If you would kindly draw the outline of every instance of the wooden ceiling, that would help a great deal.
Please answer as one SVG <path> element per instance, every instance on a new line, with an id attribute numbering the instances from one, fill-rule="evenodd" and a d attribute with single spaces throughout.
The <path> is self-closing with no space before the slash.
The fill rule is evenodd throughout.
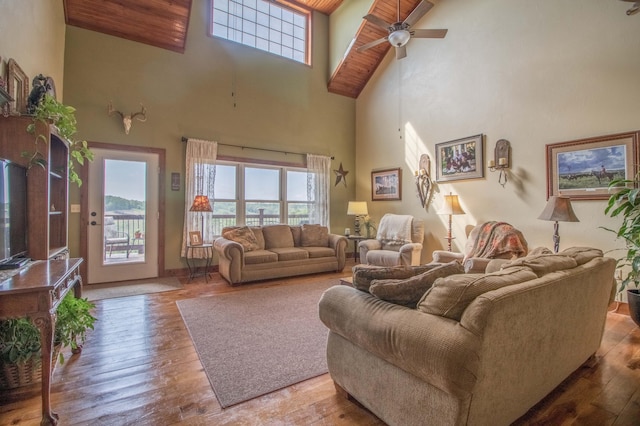
<path id="1" fill-rule="evenodd" d="M 63 0 L 66 24 L 71 25 L 182 53 L 186 46 L 186 37 L 192 4 L 192 0 Z M 363 20 L 348 51 L 328 82 L 328 91 L 356 99 L 390 48 L 389 44 L 385 43 L 361 53 L 356 52 L 356 48 L 370 41 L 386 36 L 387 32 L 368 22 Z M 283 3 L 312 9 L 329 15 L 339 7 L 344 0 L 273 0 Z M 370 12 L 388 22 L 392 23 L 397 21 L 397 0 L 374 0 Z M 400 0 L 400 20 L 404 20 L 421 0 Z"/>

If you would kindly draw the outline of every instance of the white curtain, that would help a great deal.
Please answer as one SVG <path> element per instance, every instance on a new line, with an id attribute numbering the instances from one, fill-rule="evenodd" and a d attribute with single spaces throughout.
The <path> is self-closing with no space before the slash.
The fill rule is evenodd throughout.
<path id="1" fill-rule="evenodd" d="M 307 167 L 308 171 L 307 178 L 307 198 L 310 204 L 309 219 L 310 223 L 317 223 L 329 227 L 330 211 L 330 186 L 331 158 L 326 156 L 307 154 Z"/>
<path id="2" fill-rule="evenodd" d="M 181 257 L 186 257 L 186 247 L 190 231 L 201 231 L 203 243 L 211 243 L 213 239 L 211 229 L 212 213 L 193 212 L 189 211 L 196 195 L 203 195 L 208 196 L 213 209 L 215 174 L 215 167 L 218 146 L 217 142 L 194 139 L 188 139 L 186 151 L 186 162 L 184 220 L 183 236 L 181 252 Z M 204 250 L 195 250 L 189 254 L 195 257 L 204 257 Z"/>

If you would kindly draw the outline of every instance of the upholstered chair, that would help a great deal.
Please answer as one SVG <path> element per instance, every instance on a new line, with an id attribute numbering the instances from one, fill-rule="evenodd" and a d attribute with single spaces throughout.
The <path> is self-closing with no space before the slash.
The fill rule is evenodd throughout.
<path id="1" fill-rule="evenodd" d="M 380 221 L 377 232 L 376 239 L 363 240 L 358 244 L 361 262 L 369 265 L 386 267 L 393 266 L 404 266 L 419 265 L 421 260 L 422 245 L 424 238 L 424 222 L 407 215 L 385 214 Z"/>
<path id="2" fill-rule="evenodd" d="M 432 253 L 433 263 L 448 263 L 455 260 L 463 265 L 466 273 L 484 273 L 488 264 L 494 259 L 511 259 L 526 256 L 528 252 L 527 242 L 522 233 L 511 225 L 505 222 L 490 221 L 475 226 L 469 234 L 463 253 L 459 253 L 441 250 L 437 250 Z"/>

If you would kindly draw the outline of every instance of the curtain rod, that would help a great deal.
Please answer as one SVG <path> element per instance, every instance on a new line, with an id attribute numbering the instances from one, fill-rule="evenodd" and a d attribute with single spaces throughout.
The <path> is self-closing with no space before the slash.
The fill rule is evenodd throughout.
<path id="1" fill-rule="evenodd" d="M 266 151 L 280 153 L 288 154 L 301 155 L 306 155 L 306 153 L 300 153 L 278 150 L 262 148 L 252 147 L 237 145 L 228 144 L 222 143 L 218 143 L 218 145 L 241 148 L 242 149 L 248 149 Z M 180 140 L 184 143 L 188 142 L 188 138 L 183 136 Z M 335 157 L 331 155 L 330 159 L 335 159 Z"/>

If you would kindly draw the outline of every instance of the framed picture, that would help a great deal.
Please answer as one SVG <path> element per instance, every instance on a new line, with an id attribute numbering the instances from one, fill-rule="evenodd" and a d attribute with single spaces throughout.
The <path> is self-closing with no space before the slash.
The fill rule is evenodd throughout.
<path id="1" fill-rule="evenodd" d="M 180 189 L 180 173 L 178 172 L 172 172 L 171 175 L 171 190 L 174 191 L 179 191 Z"/>
<path id="2" fill-rule="evenodd" d="M 395 169 L 390 169 L 371 172 L 371 179 L 372 201 L 401 200 L 402 178 L 400 168 L 393 168 Z"/>
<path id="3" fill-rule="evenodd" d="M 443 182 L 456 180 L 480 178 L 484 177 L 483 140 L 483 133 L 478 135 L 441 143 L 435 145 L 436 151 L 436 181 Z"/>
<path id="4" fill-rule="evenodd" d="M 7 67 L 8 70 L 7 75 L 7 84 L 8 88 L 7 90 L 10 96 L 14 99 L 10 104 L 11 114 L 19 115 L 20 114 L 26 113 L 27 100 L 29 93 L 29 82 L 25 73 L 19 66 L 14 59 L 9 59 Z"/>
<path id="5" fill-rule="evenodd" d="M 573 199 L 583 199 L 587 200 L 608 199 L 610 195 L 608 186 L 612 179 L 625 179 L 632 180 L 635 174 L 634 164 L 638 164 L 638 146 L 640 131 L 636 131 L 551 144 L 546 144 L 547 186 L 547 197 L 556 195 L 567 196 Z"/>
<path id="6" fill-rule="evenodd" d="M 190 245 L 194 246 L 201 245 L 203 244 L 202 237 L 200 231 L 190 231 L 189 234 L 189 239 Z"/>

